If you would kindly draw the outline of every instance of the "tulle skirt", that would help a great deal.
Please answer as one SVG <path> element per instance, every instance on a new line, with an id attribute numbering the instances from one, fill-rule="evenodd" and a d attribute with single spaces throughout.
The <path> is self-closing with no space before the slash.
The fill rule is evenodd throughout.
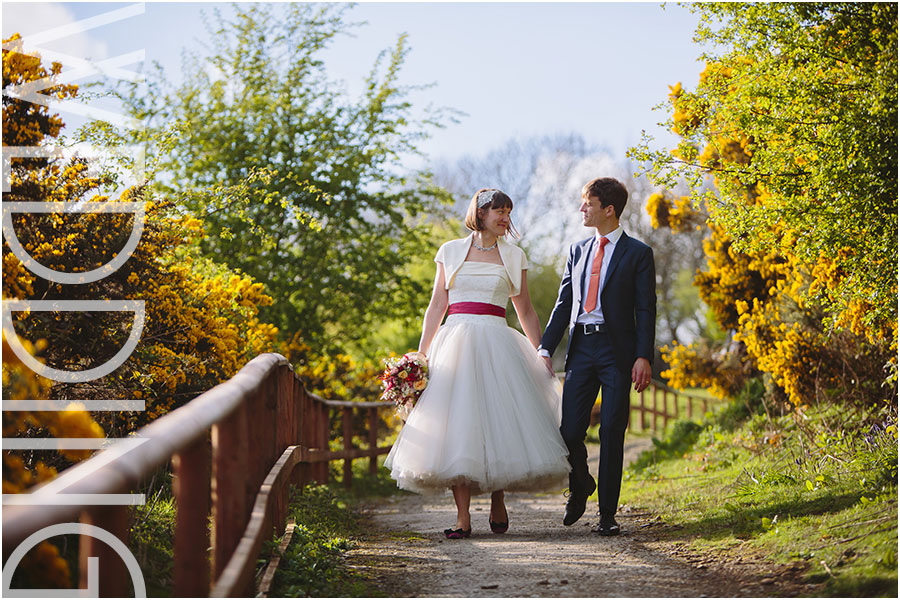
<path id="1" fill-rule="evenodd" d="M 421 493 L 438 492 L 458 483 L 469 483 L 473 494 L 502 490 L 516 491 L 553 490 L 565 487 L 570 467 L 567 458 L 567 450 L 559 432 L 560 402 L 559 384 L 550 374 L 525 336 L 508 326 L 504 318 L 488 315 L 455 314 L 449 316 L 435 337 L 429 353 L 429 382 L 407 420 L 385 461 L 399 487 Z"/>

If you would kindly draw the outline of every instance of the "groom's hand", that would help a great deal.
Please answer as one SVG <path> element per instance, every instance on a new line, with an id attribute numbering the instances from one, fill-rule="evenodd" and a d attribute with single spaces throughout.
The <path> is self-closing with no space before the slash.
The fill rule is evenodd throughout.
<path id="1" fill-rule="evenodd" d="M 651 369 L 649 361 L 645 358 L 638 358 L 635 362 L 632 371 L 632 380 L 634 384 L 634 389 L 638 392 L 640 392 L 647 388 L 651 379 Z"/>

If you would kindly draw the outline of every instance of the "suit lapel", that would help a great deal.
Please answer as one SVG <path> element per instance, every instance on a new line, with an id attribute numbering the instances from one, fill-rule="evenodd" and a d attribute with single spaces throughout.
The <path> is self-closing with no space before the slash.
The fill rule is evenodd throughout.
<path id="1" fill-rule="evenodd" d="M 601 293 L 610 279 L 625 252 L 627 252 L 627 247 L 629 243 L 629 237 L 623 232 L 619 239 L 609 263 L 603 282 L 601 282 Z"/>
<path id="2" fill-rule="evenodd" d="M 573 303 L 580 307 L 582 298 L 584 277 L 587 266 L 587 259 L 590 253 L 591 244 L 594 238 L 589 238 L 581 243 L 581 253 L 574 266 L 573 273 Z"/>

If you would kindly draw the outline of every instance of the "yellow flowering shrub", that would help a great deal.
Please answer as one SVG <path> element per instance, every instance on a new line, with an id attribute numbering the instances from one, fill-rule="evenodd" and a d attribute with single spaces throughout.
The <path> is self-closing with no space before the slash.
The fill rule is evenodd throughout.
<path id="1" fill-rule="evenodd" d="M 37 545 L 24 556 L 15 574 L 24 573 L 23 582 L 18 585 L 49 589 L 64 589 L 72 587 L 71 578 L 71 572 L 68 562 L 61 556 L 58 548 L 47 540 Z"/>
<path id="2" fill-rule="evenodd" d="M 651 181 L 665 188 L 689 187 L 689 198 L 662 191 L 648 197 L 647 208 L 653 226 L 678 233 L 709 224 L 704 249 L 708 264 L 695 275 L 695 285 L 718 325 L 730 335 L 718 345 L 701 341 L 689 346 L 675 345 L 662 353 L 671 366 L 664 374 L 676 387 L 706 386 L 718 395 L 733 396 L 747 379 L 763 375 L 770 393 L 799 407 L 818 401 L 834 401 L 859 407 L 885 409 L 895 405 L 897 392 L 896 149 L 892 152 L 896 135 L 896 10 L 882 5 L 866 5 L 865 16 L 847 26 L 845 5 L 808 13 L 798 5 L 769 5 L 753 11 L 718 4 L 697 6 L 704 19 L 721 19 L 714 28 L 699 27 L 700 38 L 713 39 L 732 49 L 709 56 L 696 89 L 688 91 L 679 83 L 669 87 L 670 126 L 680 139 L 671 151 L 650 151 L 645 143 L 629 155 L 650 162 Z M 797 26 L 797 13 L 815 17 L 816 25 Z M 865 99 L 854 91 L 864 80 L 873 93 Z M 868 27 L 869 19 L 885 27 Z"/>
<path id="3" fill-rule="evenodd" d="M 302 340 L 302 335 L 297 332 L 290 341 L 282 343 L 279 351 L 288 359 L 307 390 L 329 400 L 352 401 L 379 401 L 382 390 L 380 376 L 385 366 L 366 360 L 361 362 L 346 354 L 340 353 L 330 355 L 316 352 Z M 353 423 L 354 433 L 358 435 L 368 430 L 367 414 L 362 411 L 354 411 Z M 343 435 L 340 411 L 332 411 L 331 422 L 332 438 L 341 440 Z M 400 424 L 393 414 L 381 410 L 382 427 L 390 431 Z"/>
<path id="4" fill-rule="evenodd" d="M 3 201 L 141 203 L 146 211 L 139 245 L 123 266 L 100 281 L 67 286 L 43 279 L 27 269 L 4 240 L 2 287 L 3 299 L 80 300 L 143 300 L 146 316 L 139 343 L 124 364 L 105 377 L 84 383 L 57 383 L 38 376 L 18 359 L 3 335 L 3 399 L 144 399 L 145 412 L 86 412 L 83 405 L 73 401 L 63 411 L 4 411 L 3 437 L 61 437 L 84 438 L 122 437 L 232 376 L 251 357 L 273 349 L 278 329 L 258 319 L 259 308 L 273 303 L 262 285 L 245 275 L 199 256 L 196 247 L 204 232 L 200 222 L 170 200 L 155 197 L 148 186 L 135 186 L 109 196 L 101 190 L 115 187 L 112 176 L 92 173 L 87 162 L 77 157 L 66 160 L 58 158 L 12 159 L 9 191 Z M 36 263 L 67 274 L 92 270 L 109 262 L 122 250 L 132 233 L 135 216 L 130 213 L 13 213 L 12 220 L 17 240 Z M 133 314 L 120 312 L 13 312 L 19 345 L 42 363 L 58 369 L 80 371 L 105 363 L 121 349 L 133 326 Z M 19 493 L 56 476 L 58 471 L 93 454 L 89 449 L 59 451 L 3 452 L 3 493 Z M 63 121 L 45 107 L 5 96 L 3 106 L 3 145 L 10 146 L 46 146 L 63 128 Z M 71 571 L 53 544 L 44 542 L 30 551 L 20 568 L 26 577 L 32 572 L 39 587 L 70 587 Z M 3 88 L 61 74 L 61 66 L 42 67 L 41 58 L 3 50 Z M 58 98 L 77 96 L 77 85 L 59 85 L 48 91 Z"/>
<path id="5" fill-rule="evenodd" d="M 810 267 L 799 257 L 790 252 L 791 231 L 777 231 L 784 244 L 777 252 L 759 253 L 738 252 L 723 230 L 710 223 L 708 237 L 703 241 L 708 266 L 695 275 L 695 285 L 721 328 L 732 333 L 731 341 L 718 347 L 701 340 L 689 346 L 677 344 L 663 349 L 663 357 L 670 367 L 661 374 L 676 388 L 704 387 L 720 397 L 734 397 L 749 379 L 765 373 L 795 407 L 803 407 L 817 400 L 841 399 L 859 405 L 890 401 L 890 390 L 882 389 L 883 367 L 897 351 L 883 342 L 896 336 L 890 331 L 874 332 L 865 330 L 860 317 L 855 323 L 847 310 L 841 313 L 842 326 L 836 329 L 830 325 L 810 288 L 827 284 L 828 262 L 820 259 Z M 651 215 L 668 215 L 674 203 L 666 193 L 659 193 L 646 208 Z M 675 232 L 683 231 L 678 221 L 666 218 L 655 218 L 656 227 L 667 226 Z"/>
<path id="6" fill-rule="evenodd" d="M 733 398 L 744 386 L 744 382 L 750 377 L 759 373 L 746 358 L 746 351 L 740 348 L 733 352 L 728 352 L 723 349 L 714 352 L 705 341 L 699 341 L 688 346 L 675 342 L 671 347 L 667 346 L 661 349 L 663 358 L 670 367 L 662 372 L 661 376 L 668 381 L 671 386 L 679 389 L 698 388 L 705 388 L 712 394 L 720 398 Z"/>
<path id="7" fill-rule="evenodd" d="M 84 383 L 57 383 L 38 377 L 19 361 L 3 338 L 3 397 L 9 399 L 144 399 L 146 411 L 87 413 L 76 403 L 59 412 L 3 412 L 3 436 L 121 437 L 232 376 L 249 358 L 273 348 L 278 329 L 258 319 L 259 307 L 272 304 L 261 283 L 200 256 L 195 247 L 203 234 L 201 223 L 173 202 L 153 195 L 148 186 L 136 186 L 108 196 L 101 189 L 113 186 L 107 173 L 92 174 L 86 161 L 78 158 L 13 159 L 7 201 L 141 203 L 146 211 L 139 245 L 123 266 L 98 282 L 64 286 L 35 275 L 3 244 L 3 295 L 4 299 L 81 300 L 144 300 L 145 322 L 138 345 L 123 365 L 103 378 Z M 38 264 L 63 272 L 85 272 L 106 264 L 119 253 L 131 235 L 135 217 L 132 213 L 13 213 L 13 228 L 22 246 Z M 26 351 L 53 368 L 78 371 L 103 364 L 119 351 L 130 333 L 134 316 L 125 312 L 32 312 L 12 313 L 17 338 Z M 58 135 L 63 124 L 59 116 L 17 98 L 3 98 L 3 145 L 24 146 L 45 145 Z M 4 453 L 4 491 L 18 492 L 55 475 L 55 471 L 90 455 L 90 451 Z M 44 70 L 40 58 L 3 50 L 4 87 L 59 75 L 59 64 Z M 77 86 L 58 86 L 50 90 L 59 96 L 75 97 Z"/>
<path id="8" fill-rule="evenodd" d="M 298 333 L 288 342 L 281 344 L 280 351 L 291 363 L 307 390 L 326 399 L 348 401 L 377 401 L 382 391 L 379 377 L 384 367 L 368 360 L 360 362 L 347 354 L 339 353 L 332 355 L 317 353 L 303 341 L 302 334 Z"/>
<path id="9" fill-rule="evenodd" d="M 647 200 L 645 208 L 651 219 L 651 223 L 654 228 L 668 228 L 675 232 L 686 232 L 705 225 L 705 217 L 698 211 L 694 209 L 690 196 L 681 196 L 675 197 L 664 191 L 651 194 Z"/>

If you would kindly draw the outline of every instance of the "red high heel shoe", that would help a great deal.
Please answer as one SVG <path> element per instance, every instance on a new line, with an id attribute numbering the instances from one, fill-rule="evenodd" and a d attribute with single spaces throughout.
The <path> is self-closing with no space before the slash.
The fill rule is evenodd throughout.
<path id="1" fill-rule="evenodd" d="M 471 534 L 471 526 L 469 529 L 465 530 L 461 528 L 455 529 L 449 528 L 444 530 L 445 537 L 448 539 L 458 539 L 469 538 Z"/>

